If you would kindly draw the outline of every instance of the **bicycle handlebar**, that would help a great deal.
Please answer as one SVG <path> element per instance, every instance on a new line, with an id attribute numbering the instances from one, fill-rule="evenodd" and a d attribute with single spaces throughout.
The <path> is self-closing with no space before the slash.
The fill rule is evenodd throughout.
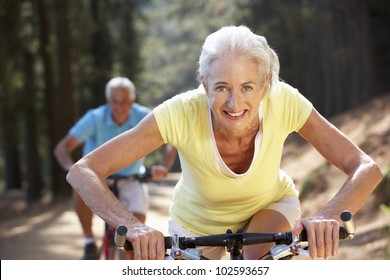
<path id="1" fill-rule="evenodd" d="M 195 248 L 199 246 L 203 246 L 222 247 L 226 246 L 229 241 L 237 241 L 242 240 L 244 245 L 252 245 L 257 244 L 274 242 L 276 244 L 291 244 L 294 240 L 294 235 L 291 230 L 284 232 L 275 234 L 271 233 L 229 233 L 217 235 L 204 236 L 196 237 L 178 237 L 178 247 L 183 250 L 191 248 Z M 165 249 L 170 249 L 173 245 L 173 236 L 164 236 Z M 349 239 L 349 233 L 347 233 L 346 229 L 340 226 L 339 235 L 339 239 Z M 299 241 L 303 242 L 308 241 L 305 229 L 299 236 Z M 132 244 L 127 239 L 123 247 L 127 250 L 132 250 Z M 119 226 L 118 228 L 123 227 Z"/>
<path id="2" fill-rule="evenodd" d="M 298 236 L 296 236 L 290 231 L 279 233 L 244 233 L 240 232 L 236 233 L 232 233 L 228 229 L 227 233 L 223 234 L 206 236 L 192 237 L 166 236 L 164 237 L 165 249 L 179 248 L 179 249 L 184 250 L 198 247 L 199 246 L 227 247 L 232 244 L 240 244 L 237 246 L 241 246 L 273 242 L 277 245 L 283 244 L 288 245 L 292 244 L 294 242 L 308 242 L 307 235 L 305 230 Z M 343 211 L 340 216 L 344 226 L 339 228 L 339 240 L 348 239 L 353 239 L 355 231 L 355 226 L 352 220 L 352 214 L 348 211 Z M 117 235 L 126 236 L 127 230 L 126 226 L 118 226 L 116 232 Z M 123 245 L 125 250 L 132 250 L 132 244 L 127 239 Z"/>
<path id="3" fill-rule="evenodd" d="M 151 170 L 150 168 L 146 168 L 145 172 L 144 173 L 135 175 L 135 177 L 136 177 L 138 181 L 143 182 L 148 182 L 151 178 L 152 174 L 151 176 Z"/>

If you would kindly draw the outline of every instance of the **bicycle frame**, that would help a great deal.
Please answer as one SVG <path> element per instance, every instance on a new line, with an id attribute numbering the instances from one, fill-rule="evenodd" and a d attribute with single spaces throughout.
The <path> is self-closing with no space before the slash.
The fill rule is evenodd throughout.
<path id="1" fill-rule="evenodd" d="M 106 260 L 115 259 L 115 253 L 116 249 L 114 241 L 115 235 L 115 228 L 110 227 L 108 224 L 105 224 L 105 229 L 102 241 L 101 251 L 101 255 L 102 259 Z"/>

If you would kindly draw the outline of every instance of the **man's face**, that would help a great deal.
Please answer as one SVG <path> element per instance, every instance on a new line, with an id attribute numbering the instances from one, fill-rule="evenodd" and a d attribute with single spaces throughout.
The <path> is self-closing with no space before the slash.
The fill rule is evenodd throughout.
<path id="1" fill-rule="evenodd" d="M 135 101 L 131 99 L 127 89 L 119 88 L 114 88 L 111 92 L 110 98 L 108 102 L 109 105 L 111 109 L 111 114 L 114 120 L 118 125 L 123 124 L 127 119 L 129 114 L 130 114 L 132 103 Z"/>

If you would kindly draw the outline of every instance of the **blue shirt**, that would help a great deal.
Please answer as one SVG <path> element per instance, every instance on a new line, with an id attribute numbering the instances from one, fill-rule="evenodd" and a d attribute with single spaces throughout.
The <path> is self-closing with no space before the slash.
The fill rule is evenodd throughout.
<path id="1" fill-rule="evenodd" d="M 151 110 L 148 108 L 136 103 L 133 103 L 128 119 L 121 125 L 116 124 L 111 115 L 111 111 L 109 105 L 107 104 L 100 106 L 94 109 L 88 110 L 86 114 L 70 129 L 69 134 L 77 138 L 80 142 L 84 144 L 83 149 L 83 155 L 87 154 L 114 137 L 132 128 L 138 124 Z M 114 175 L 127 176 L 138 174 L 144 172 L 144 158 L 119 171 Z"/>

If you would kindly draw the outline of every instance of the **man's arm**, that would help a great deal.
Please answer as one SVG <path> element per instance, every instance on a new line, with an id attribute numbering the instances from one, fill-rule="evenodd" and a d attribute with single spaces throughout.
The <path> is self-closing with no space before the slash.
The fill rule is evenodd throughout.
<path id="1" fill-rule="evenodd" d="M 54 150 L 54 154 L 58 162 L 62 167 L 65 171 L 69 171 L 69 170 L 74 163 L 74 162 L 71 156 L 72 152 L 81 144 L 78 139 L 73 136 L 69 134 L 66 135 L 66 136 L 59 141 Z"/>
<path id="2" fill-rule="evenodd" d="M 151 171 L 151 176 L 152 180 L 161 180 L 165 178 L 172 167 L 175 161 L 176 156 L 177 152 L 175 148 L 172 145 L 168 144 L 164 144 L 162 148 L 164 153 L 163 158 L 160 164 L 152 166 Z"/>

